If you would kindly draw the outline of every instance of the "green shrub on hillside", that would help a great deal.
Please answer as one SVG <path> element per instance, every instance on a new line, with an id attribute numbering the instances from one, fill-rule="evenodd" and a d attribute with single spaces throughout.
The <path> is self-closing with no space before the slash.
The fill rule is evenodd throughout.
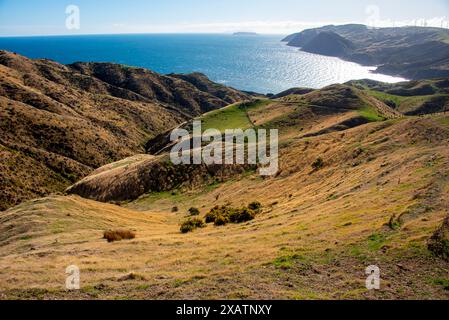
<path id="1" fill-rule="evenodd" d="M 233 211 L 232 212 L 229 216 L 229 218 L 230 222 L 235 223 L 241 223 L 249 221 L 254 219 L 256 215 L 256 213 L 252 210 L 248 208 L 244 207 L 243 208 L 237 209 Z"/>
<path id="2" fill-rule="evenodd" d="M 226 216 L 220 214 L 215 217 L 214 225 L 217 226 L 223 226 L 229 223 L 229 218 Z"/>
<path id="3" fill-rule="evenodd" d="M 213 208 L 205 215 L 205 222 L 208 223 L 214 223 L 217 217 L 220 213 L 224 207 L 221 207 L 217 206 Z"/>
<path id="4" fill-rule="evenodd" d="M 202 219 L 198 218 L 190 218 L 182 223 L 180 229 L 180 230 L 182 233 L 186 233 L 191 232 L 198 228 L 203 228 L 205 225 L 204 221 Z"/>
<path id="5" fill-rule="evenodd" d="M 197 216 L 200 215 L 200 212 L 198 208 L 195 208 L 193 207 L 188 210 L 189 214 L 189 215 L 193 216 Z"/>
<path id="6" fill-rule="evenodd" d="M 318 170 L 324 167 L 324 161 L 321 157 L 317 159 L 312 163 L 312 167 L 314 170 Z"/>
<path id="7" fill-rule="evenodd" d="M 260 202 L 255 201 L 255 202 L 250 203 L 248 206 L 248 208 L 256 212 L 259 212 L 261 210 L 262 206 Z"/>
<path id="8" fill-rule="evenodd" d="M 217 226 L 222 226 L 228 223 L 241 223 L 253 220 L 256 216 L 261 210 L 262 206 L 259 202 L 252 202 L 246 207 L 238 208 L 234 208 L 227 206 L 217 206 L 213 208 L 206 214 L 205 219 L 206 223 L 213 223 Z"/>

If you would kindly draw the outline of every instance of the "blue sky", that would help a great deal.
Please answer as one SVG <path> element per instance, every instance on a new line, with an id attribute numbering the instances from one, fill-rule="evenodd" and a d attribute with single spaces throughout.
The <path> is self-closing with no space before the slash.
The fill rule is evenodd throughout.
<path id="1" fill-rule="evenodd" d="M 307 1 L 297 0 L 131 0 L 127 1 L 113 0 L 0 0 L 0 35 L 98 34 L 109 33 L 191 33 L 195 32 L 210 33 L 245 31 L 285 34 L 325 24 L 359 23 L 372 24 L 379 26 L 397 26 L 415 24 L 421 25 L 425 23 L 430 26 L 449 26 L 449 0 L 339 0 L 311 0 Z M 77 5 L 80 11 L 80 29 L 66 29 L 66 9 L 67 5 Z"/>

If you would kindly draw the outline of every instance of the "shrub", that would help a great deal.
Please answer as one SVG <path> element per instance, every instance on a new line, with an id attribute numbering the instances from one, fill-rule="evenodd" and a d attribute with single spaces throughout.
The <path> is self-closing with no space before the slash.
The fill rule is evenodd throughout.
<path id="1" fill-rule="evenodd" d="M 195 208 L 193 207 L 188 210 L 188 211 L 191 216 L 196 216 L 200 215 L 200 212 L 198 208 Z"/>
<path id="2" fill-rule="evenodd" d="M 248 208 L 256 212 L 259 212 L 261 210 L 262 206 L 260 202 L 255 201 L 255 202 L 250 203 L 248 206 Z"/>
<path id="3" fill-rule="evenodd" d="M 226 216 L 219 214 L 217 215 L 216 215 L 214 223 L 215 226 L 223 226 L 229 223 L 229 218 Z"/>
<path id="4" fill-rule="evenodd" d="M 324 160 L 321 158 L 316 159 L 313 163 L 312 166 L 312 167 L 314 170 L 318 170 L 324 167 Z"/>
<path id="5" fill-rule="evenodd" d="M 217 213 L 212 211 L 211 211 L 205 215 L 205 222 L 208 223 L 214 223 L 217 217 Z"/>
<path id="6" fill-rule="evenodd" d="M 259 202 L 253 202 L 247 207 L 243 207 L 238 209 L 226 206 L 217 206 L 213 208 L 206 214 L 205 219 L 206 223 L 213 223 L 217 226 L 222 226 L 228 223 L 241 223 L 249 221 L 254 219 L 256 215 L 260 210 L 262 206 Z"/>
<path id="7" fill-rule="evenodd" d="M 176 206 L 172 208 L 172 212 L 178 212 L 179 210 L 180 209 Z"/>
<path id="8" fill-rule="evenodd" d="M 109 231 L 105 231 L 104 233 L 104 237 L 102 237 L 108 241 L 108 242 L 112 242 L 117 241 L 134 239 L 135 237 L 135 233 L 131 231 L 125 230 L 113 230 Z"/>
<path id="9" fill-rule="evenodd" d="M 198 228 L 203 228 L 205 225 L 204 221 L 202 219 L 198 218 L 190 218 L 182 223 L 180 229 L 181 232 L 183 233 L 187 233 L 193 231 Z"/>
<path id="10" fill-rule="evenodd" d="M 244 207 L 236 210 L 234 210 L 230 213 L 229 218 L 230 222 L 235 223 L 241 223 L 249 221 L 254 219 L 256 215 L 256 213 L 252 210 L 248 208 Z"/>
<path id="11" fill-rule="evenodd" d="M 226 211 L 229 209 L 225 206 L 216 206 L 213 208 L 206 214 L 205 219 L 206 223 L 214 223 L 218 215 L 226 215 Z"/>

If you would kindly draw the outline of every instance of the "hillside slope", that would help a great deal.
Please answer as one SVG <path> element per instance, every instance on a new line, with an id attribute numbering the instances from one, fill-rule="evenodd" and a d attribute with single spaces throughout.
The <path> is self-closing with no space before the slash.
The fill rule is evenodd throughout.
<path id="1" fill-rule="evenodd" d="M 364 80 L 332 85 L 319 90 L 296 88 L 269 99 L 263 97 L 255 98 L 211 82 L 201 74 L 161 76 L 146 70 L 114 65 L 89 63 L 65 66 L 44 60 L 35 61 L 4 52 L 0 60 L 0 109 L 2 120 L 0 127 L 1 203 L 6 207 L 23 202 L 0 213 L 0 299 L 384 299 L 448 299 L 449 249 L 448 227 L 449 187 L 449 118 L 446 100 L 449 84 L 447 79 L 415 81 L 393 84 Z M 272 177 L 261 177 L 254 166 L 175 166 L 168 161 L 170 127 L 179 126 L 189 129 L 192 119 L 201 120 L 203 129 L 279 129 L 279 171 Z M 262 207 L 252 221 L 222 226 L 210 224 L 186 234 L 181 233 L 180 225 L 198 209 L 201 220 L 215 207 L 239 208 L 258 201 Z M 381 290 L 368 291 L 365 286 L 366 267 L 377 264 L 381 270 Z M 81 291 L 68 291 L 65 287 L 67 266 L 74 264 L 81 270 Z M 117 230 L 135 233 L 134 239 L 108 243 L 103 232 Z M 48 192 L 64 190 L 69 184 L 68 195 L 45 196 Z M 216 104 L 227 107 L 210 110 Z M 43 195 L 38 200 L 22 201 Z"/>
<path id="2" fill-rule="evenodd" d="M 419 27 L 383 28 L 369 28 L 363 25 L 351 24 L 337 26 L 331 25 L 314 29 L 309 29 L 286 37 L 283 41 L 287 42 L 289 46 L 301 47 L 303 51 L 338 57 L 365 65 L 378 66 L 377 72 L 412 79 L 421 79 L 445 77 L 449 77 L 449 33 L 448 29 Z"/>
<path id="3" fill-rule="evenodd" d="M 395 110 L 405 115 L 422 115 L 440 113 L 449 111 L 449 83 L 447 79 L 436 79 L 434 80 L 427 80 L 403 82 L 394 84 L 388 84 L 370 80 L 351 81 L 346 84 L 365 92 L 386 104 Z"/>
<path id="4" fill-rule="evenodd" d="M 47 60 L 31 60 L 16 54 L 0 51 L 0 151 L 1 155 L 0 168 L 0 211 L 25 200 L 60 191 L 102 165 L 145 151 L 144 147 L 147 141 L 158 134 L 204 112 L 219 108 L 233 102 L 248 99 L 248 95 L 227 87 L 213 83 L 202 75 L 195 74 L 188 77 L 202 81 L 197 86 L 174 76 L 163 76 L 147 70 L 111 64 L 82 63 L 66 66 Z M 213 88 L 210 93 L 207 88 Z"/>
<path id="5" fill-rule="evenodd" d="M 341 132 L 331 132 L 308 138 L 283 136 L 280 160 L 280 173 L 275 177 L 265 179 L 253 174 L 190 190 L 148 193 L 136 200 L 116 206 L 82 199 L 75 196 L 46 198 L 25 203 L 2 213 L 0 220 L 3 235 L 0 240 L 0 296 L 4 298 L 19 297 L 29 299 L 55 298 L 96 299 L 128 298 L 145 299 L 314 299 L 318 298 L 331 299 L 445 299 L 449 297 L 444 285 L 449 271 L 449 264 L 428 250 L 429 240 L 447 215 L 448 199 L 449 128 L 445 116 L 409 118 L 372 122 Z M 180 234 L 179 227 L 190 207 L 198 207 L 202 216 L 216 205 L 240 206 L 253 201 L 261 201 L 263 210 L 254 220 L 243 224 L 218 227 L 211 225 L 188 234 Z M 82 290 L 69 292 L 64 289 L 66 267 L 71 264 L 79 265 L 82 277 Z M 382 269 L 382 290 L 368 292 L 365 287 L 365 267 L 375 264 Z M 110 244 L 102 239 L 103 230 L 120 228 L 134 230 L 137 239 Z M 323 158 L 323 165 L 318 171 L 311 166 L 317 158 Z M 262 113 L 267 109 L 280 107 L 273 104 L 258 107 Z M 262 119 L 253 108 L 253 117 Z"/>
<path id="6" fill-rule="evenodd" d="M 376 87 L 374 82 L 355 81 L 344 85 L 332 85 L 320 90 L 303 90 L 299 95 L 295 89 L 292 94 L 275 99 L 257 99 L 250 102 L 239 103 L 205 114 L 197 119 L 202 121 L 203 130 L 214 128 L 222 131 L 234 128 L 246 129 L 251 128 L 275 128 L 279 130 L 281 145 L 290 143 L 294 139 L 315 137 L 335 132 L 340 132 L 374 122 L 397 119 L 405 117 L 399 110 L 403 110 L 403 105 L 392 105 L 381 90 L 381 82 Z M 220 169 L 220 166 L 171 166 L 168 154 L 173 144 L 170 140 L 170 130 L 148 141 L 146 148 L 149 153 L 155 155 L 136 159 L 130 158 L 111 166 L 101 168 L 72 186 L 67 191 L 93 200 L 111 202 L 134 200 L 146 193 L 168 191 L 178 188 L 184 190 L 194 189 L 218 181 L 226 181 L 242 175 L 249 170 L 253 170 L 252 166 L 228 166 Z M 420 96 L 409 96 L 406 102 L 410 108 L 420 110 L 424 113 L 432 113 L 435 109 L 421 109 L 422 100 Z M 401 87 L 409 86 L 411 88 L 425 85 L 417 83 L 413 86 L 408 83 L 394 85 L 397 91 Z M 182 127 L 189 130 L 191 124 L 187 121 Z M 442 111 L 446 104 L 438 105 L 438 112 Z"/>

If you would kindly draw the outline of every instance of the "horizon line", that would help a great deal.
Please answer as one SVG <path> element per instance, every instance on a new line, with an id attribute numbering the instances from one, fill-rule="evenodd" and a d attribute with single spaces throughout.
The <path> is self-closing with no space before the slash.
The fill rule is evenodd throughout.
<path id="1" fill-rule="evenodd" d="M 136 32 L 112 33 L 90 33 L 68 34 L 44 34 L 22 35 L 0 35 L 0 38 L 16 38 L 39 37 L 61 37 L 66 36 L 70 37 L 81 36 L 108 36 L 131 35 L 234 35 L 235 33 L 239 33 L 252 32 L 250 31 L 238 31 L 234 32 Z M 274 36 L 284 36 L 289 34 L 287 33 L 262 33 L 254 32 L 257 35 L 265 36 L 269 35 Z"/>

